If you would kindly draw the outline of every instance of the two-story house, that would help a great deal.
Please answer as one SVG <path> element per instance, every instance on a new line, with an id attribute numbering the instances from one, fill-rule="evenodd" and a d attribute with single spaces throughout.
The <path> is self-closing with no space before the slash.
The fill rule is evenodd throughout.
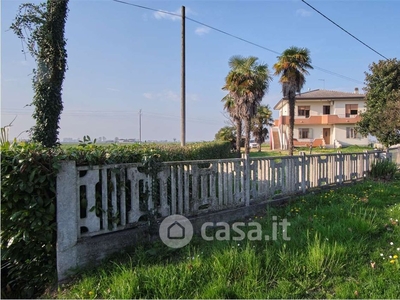
<path id="1" fill-rule="evenodd" d="M 356 132 L 355 125 L 360 119 L 359 113 L 365 111 L 365 95 L 359 93 L 357 87 L 353 93 L 324 90 L 314 90 L 302 93 L 296 96 L 295 112 L 294 141 L 294 146 L 309 146 L 311 142 L 313 146 L 338 147 L 352 145 L 368 145 L 368 138 L 362 136 Z M 287 98 L 282 98 L 274 107 L 275 110 L 279 110 L 279 117 L 274 123 L 270 137 L 271 149 L 286 149 L 289 125 L 289 107 Z"/>

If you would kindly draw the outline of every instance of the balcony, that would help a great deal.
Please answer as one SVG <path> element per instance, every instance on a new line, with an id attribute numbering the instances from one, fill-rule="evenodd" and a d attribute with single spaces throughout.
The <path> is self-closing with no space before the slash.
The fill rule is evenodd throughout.
<path id="1" fill-rule="evenodd" d="M 347 124 L 354 124 L 360 121 L 361 117 L 358 115 L 351 115 L 347 117 L 343 114 L 344 115 L 329 115 L 309 116 L 308 118 L 301 116 L 295 116 L 295 125 L 326 125 Z M 289 125 L 289 116 L 280 116 L 274 123 L 275 126 L 285 125 Z"/>

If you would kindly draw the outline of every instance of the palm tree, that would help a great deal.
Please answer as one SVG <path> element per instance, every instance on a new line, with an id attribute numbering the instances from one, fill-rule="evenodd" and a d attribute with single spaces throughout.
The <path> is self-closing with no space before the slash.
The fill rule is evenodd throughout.
<path id="1" fill-rule="evenodd" d="M 232 143 L 230 144 L 233 144 L 236 138 L 235 137 L 235 132 L 236 128 L 234 127 L 228 126 L 224 126 L 226 127 L 222 127 L 215 135 L 215 140 L 218 141 L 228 141 Z"/>
<path id="2" fill-rule="evenodd" d="M 228 93 L 221 101 L 225 102 L 224 103 L 224 109 L 228 112 L 231 119 L 234 124 L 235 124 L 236 128 L 236 142 L 235 146 L 237 153 L 237 157 L 241 158 L 240 157 L 240 148 L 242 137 L 242 121 L 238 115 L 237 112 L 234 99 L 235 98 L 231 97 Z"/>
<path id="3" fill-rule="evenodd" d="M 299 94 L 306 81 L 304 76 L 309 74 L 308 69 L 313 69 L 311 62 L 310 53 L 307 48 L 300 48 L 292 46 L 284 51 L 278 58 L 278 62 L 273 65 L 275 71 L 274 75 L 281 76 L 279 81 L 282 85 L 283 98 L 288 97 L 289 109 L 289 141 L 288 145 L 289 149 L 289 155 L 293 155 L 293 138 L 296 92 Z"/>
<path id="4" fill-rule="evenodd" d="M 225 80 L 226 83 L 223 89 L 229 92 L 228 96 L 233 99 L 235 107 L 235 116 L 244 122 L 245 140 L 245 153 L 249 155 L 249 147 L 251 123 L 251 119 L 256 113 L 262 99 L 268 89 L 271 78 L 267 65 L 257 63 L 258 58 L 251 56 L 246 58 L 241 56 L 232 56 L 229 61 L 229 65 L 231 69 Z"/>
<path id="5" fill-rule="evenodd" d="M 268 105 L 260 105 L 257 110 L 257 114 L 253 117 L 252 122 L 251 130 L 256 143 L 258 143 L 258 152 L 261 152 L 261 144 L 265 141 L 268 136 L 269 132 L 267 127 L 265 126 L 272 126 L 273 124 L 272 112 L 269 107 Z"/>

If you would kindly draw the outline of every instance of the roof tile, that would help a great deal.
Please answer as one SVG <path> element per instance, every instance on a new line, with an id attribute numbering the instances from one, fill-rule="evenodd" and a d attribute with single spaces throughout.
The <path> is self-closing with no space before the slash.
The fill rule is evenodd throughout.
<path id="1" fill-rule="evenodd" d="M 317 99 L 326 98 L 361 98 L 365 96 L 364 94 L 358 93 L 353 93 L 337 91 L 327 90 L 322 90 L 316 89 L 318 90 L 315 90 L 304 92 L 298 95 L 296 95 L 296 99 L 314 99 L 319 98 Z"/>

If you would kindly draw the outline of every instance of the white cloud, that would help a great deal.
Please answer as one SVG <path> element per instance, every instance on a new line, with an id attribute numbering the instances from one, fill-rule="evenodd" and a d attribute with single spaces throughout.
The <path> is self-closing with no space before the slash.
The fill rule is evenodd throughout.
<path id="1" fill-rule="evenodd" d="M 164 92 L 163 96 L 165 100 L 174 101 L 178 101 L 180 100 L 180 96 L 176 93 L 172 91 L 169 90 L 169 91 Z"/>
<path id="2" fill-rule="evenodd" d="M 165 13 L 160 11 L 154 12 L 153 15 L 156 19 L 160 20 L 163 19 L 170 20 L 174 21 L 181 20 L 181 9 L 179 9 L 174 12 L 170 12 L 166 11 Z"/>
<path id="3" fill-rule="evenodd" d="M 198 95 L 196 94 L 191 94 L 187 95 L 186 99 L 190 102 L 199 102 L 200 100 Z"/>
<path id="4" fill-rule="evenodd" d="M 164 91 L 156 93 L 152 92 L 147 92 L 142 94 L 145 98 L 150 100 L 167 101 L 178 101 L 180 100 L 180 96 L 176 93 L 170 90 L 164 90 Z"/>
<path id="5" fill-rule="evenodd" d="M 117 92 L 119 92 L 121 90 L 109 87 L 105 88 L 110 91 Z"/>
<path id="6" fill-rule="evenodd" d="M 312 12 L 304 9 L 299 9 L 297 10 L 296 11 L 296 15 L 303 17 L 307 17 L 311 16 L 312 13 L 310 13 Z"/>
<path id="7" fill-rule="evenodd" d="M 153 99 L 153 94 L 151 93 L 143 93 L 143 95 L 145 98 L 150 100 Z"/>
<path id="8" fill-rule="evenodd" d="M 158 11 L 153 13 L 153 15 L 156 19 L 161 20 L 163 19 L 168 20 L 177 21 L 182 19 L 181 16 L 181 8 L 179 8 L 175 11 Z M 185 10 L 185 14 L 186 16 L 191 15 L 195 15 L 195 13 L 188 7 L 186 7 Z"/>
<path id="9" fill-rule="evenodd" d="M 201 27 L 197 27 L 195 30 L 195 34 L 196 34 L 200 36 L 204 35 L 208 33 L 209 33 L 210 29 L 210 28 L 202 26 Z"/>

